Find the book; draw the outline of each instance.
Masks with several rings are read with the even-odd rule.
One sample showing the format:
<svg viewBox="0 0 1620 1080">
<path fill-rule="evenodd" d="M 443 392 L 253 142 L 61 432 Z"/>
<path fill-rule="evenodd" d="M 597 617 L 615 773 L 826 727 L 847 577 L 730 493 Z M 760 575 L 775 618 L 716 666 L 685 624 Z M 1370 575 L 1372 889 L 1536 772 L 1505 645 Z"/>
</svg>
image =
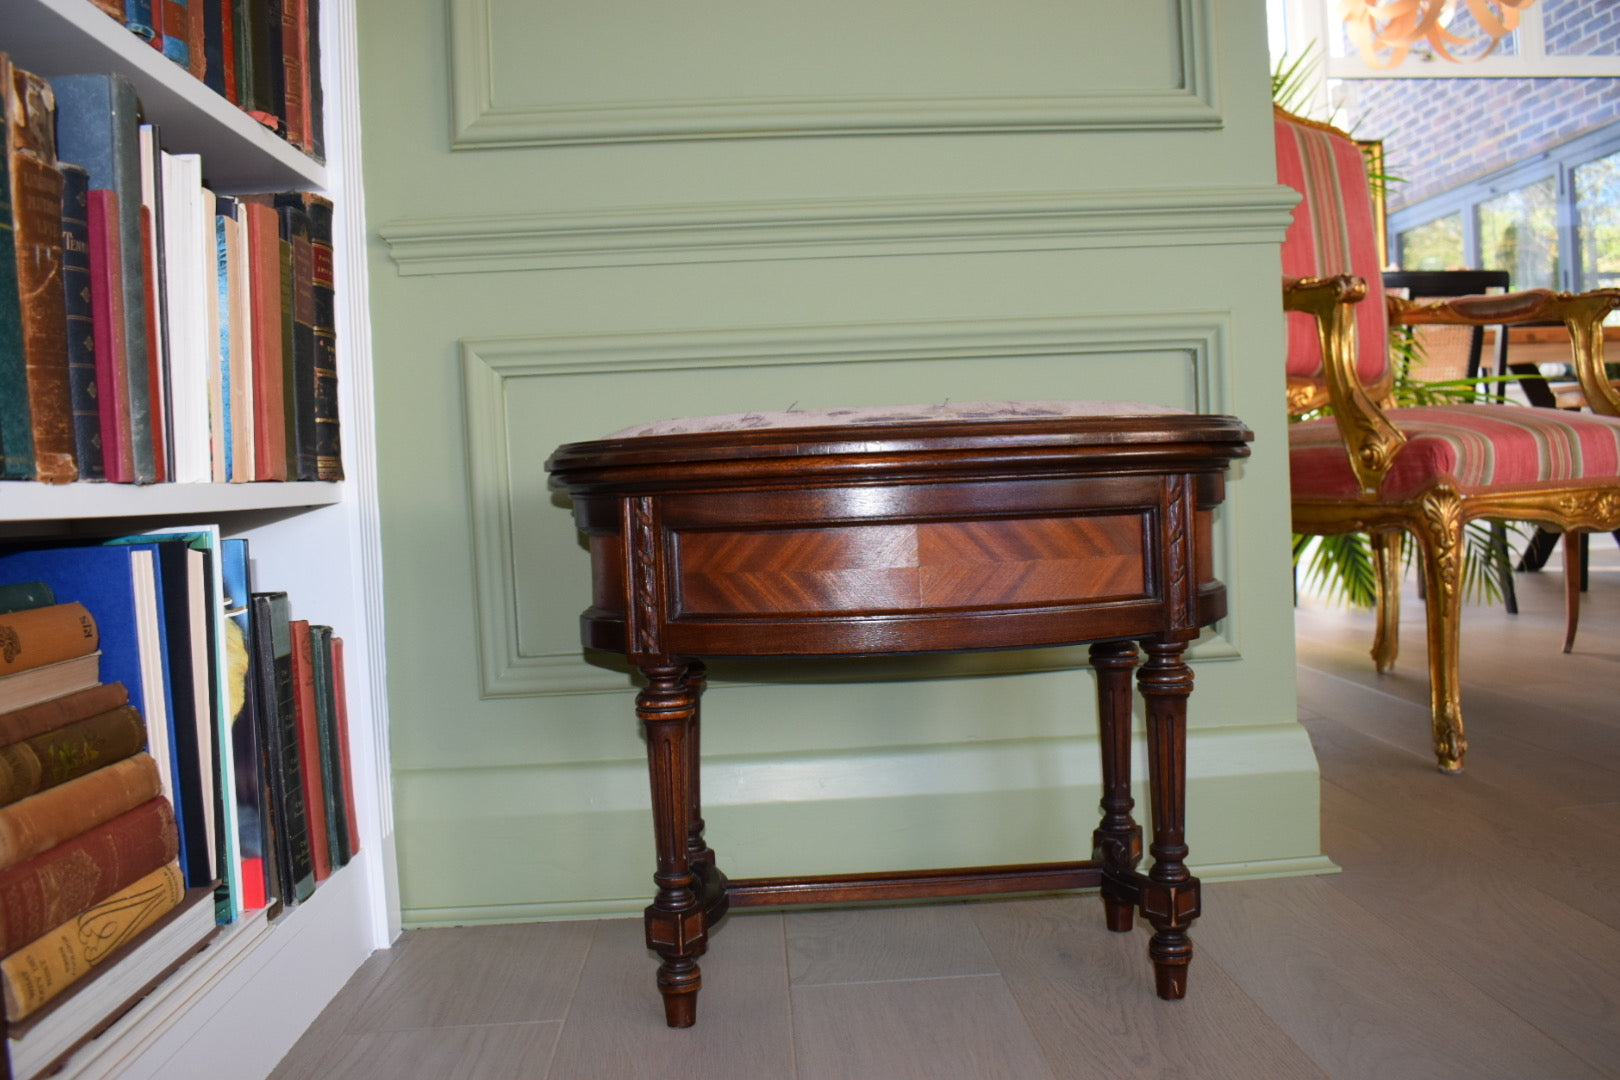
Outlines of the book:
<svg viewBox="0 0 1620 1080">
<path fill-rule="evenodd" d="M 311 261 L 310 293 L 313 304 L 314 375 L 313 416 L 317 478 L 326 481 L 343 480 L 337 372 L 336 323 L 333 250 L 334 208 L 330 200 L 316 194 L 304 194 L 310 231 Z"/>
<path fill-rule="evenodd" d="M 0 614 L 8 614 L 13 612 L 52 605 L 56 602 L 54 592 L 47 583 L 40 581 L 21 582 L 0 584 Z"/>
<path fill-rule="evenodd" d="M 272 863 L 280 885 L 280 899 L 287 909 L 307 899 L 314 889 L 314 875 L 300 756 L 292 661 L 292 631 L 286 592 L 255 592 L 252 597 L 252 630 L 254 681 L 264 743 L 260 757 L 270 795 L 269 836 L 272 843 Z"/>
<path fill-rule="evenodd" d="M 0 869 L 21 863 L 162 793 L 157 764 L 149 753 L 141 753 L 0 808 Z"/>
<path fill-rule="evenodd" d="M 133 83 L 120 73 L 60 75 L 52 79 L 57 108 L 58 157 L 87 169 L 90 189 L 115 192 L 117 232 L 128 394 L 126 403 L 134 483 L 150 483 L 155 479 L 150 422 L 150 396 L 145 304 L 146 285 L 141 242 L 139 124 L 140 107 Z"/>
<path fill-rule="evenodd" d="M 251 318 L 251 291 L 246 220 L 236 199 L 222 196 L 216 200 L 216 221 L 220 243 L 221 371 L 223 408 L 227 433 L 227 472 L 230 482 L 247 482 L 256 480 L 254 406 Z"/>
<path fill-rule="evenodd" d="M 0 616 L 0 675 L 38 667 L 94 652 L 100 643 L 97 625 L 89 610 L 81 603 L 71 602 L 24 610 Z"/>
<path fill-rule="evenodd" d="M 309 32 L 306 0 L 281 0 L 282 66 L 283 76 L 280 114 L 283 119 L 283 134 L 287 141 L 304 150 L 308 150 L 309 124 L 308 77 L 307 73 Z"/>
<path fill-rule="evenodd" d="M 0 715 L 35 705 L 94 686 L 100 681 L 100 667 L 101 653 L 97 652 L 0 677 Z"/>
<path fill-rule="evenodd" d="M 17 278 L 17 259 L 9 164 L 7 157 L 0 146 L 0 479 L 31 479 L 33 475 L 33 452 L 31 422 L 28 406 L 27 378 L 22 346 L 22 313 Z M 0 51 L 0 80 L 4 80 L 9 67 L 9 59 Z"/>
<path fill-rule="evenodd" d="M 0 747 L 28 739 L 74 722 L 116 709 L 128 703 L 128 692 L 121 682 L 97 684 L 24 707 L 0 713 Z"/>
<path fill-rule="evenodd" d="M 190 68 L 192 58 L 188 35 L 190 18 L 187 0 L 153 0 L 154 7 L 161 10 L 161 21 L 160 50 L 168 58 L 182 67 Z"/>
<path fill-rule="evenodd" d="M 279 216 L 269 202 L 240 197 L 237 205 L 247 224 L 251 335 L 255 479 L 280 481 L 288 479 L 287 460 L 283 296 L 283 266 L 290 266 L 290 248 L 281 237 Z"/>
<path fill-rule="evenodd" d="M 343 638 L 335 636 L 331 640 L 333 703 L 333 717 L 338 747 L 339 776 L 341 784 L 347 842 L 345 852 L 347 858 L 351 859 L 360 851 L 360 831 L 353 782 L 353 763 L 348 724 L 347 689 L 344 667 L 345 662 Z"/>
<path fill-rule="evenodd" d="M 258 122 L 279 134 L 282 129 L 281 120 L 277 113 L 280 106 L 281 58 L 280 0 L 246 0 L 245 15 L 246 43 L 251 55 L 248 71 L 248 82 L 244 108 Z"/>
<path fill-rule="evenodd" d="M 307 145 L 308 152 L 316 161 L 325 163 L 324 106 L 321 49 L 321 18 L 322 0 L 307 0 L 308 41 L 308 58 L 306 66 L 308 81 L 306 96 L 308 123 L 309 127 Z"/>
<path fill-rule="evenodd" d="M 8 1020 L 24 1019 L 89 972 L 179 904 L 186 891 L 177 865 L 171 864 L 145 876 L 0 960 L 0 981 Z"/>
<path fill-rule="evenodd" d="M 212 213 L 204 232 L 202 162 L 197 154 L 173 154 L 160 152 L 162 287 L 166 351 L 166 374 L 169 444 L 173 449 L 170 478 L 177 483 L 205 483 L 211 480 L 209 399 L 212 347 L 208 334 L 209 282 L 213 275 Z"/>
<path fill-rule="evenodd" d="M 308 620 L 292 620 L 290 624 L 292 675 L 296 724 L 296 738 L 313 876 L 317 884 L 327 879 L 333 868 L 332 844 L 328 829 L 327 790 L 322 759 L 323 743 L 318 713 L 318 691 L 316 683 L 316 663 L 313 651 L 315 643 Z"/>
<path fill-rule="evenodd" d="M 285 339 L 283 381 L 289 480 L 312 481 L 318 479 L 316 455 L 316 354 L 313 255 L 309 219 L 300 192 L 275 195 L 275 204 L 281 219 L 282 236 L 290 250 L 291 260 L 284 269 L 289 275 L 290 300 L 284 318 Z"/>
<path fill-rule="evenodd" d="M 96 7 L 120 22 L 124 19 L 125 8 L 124 0 L 93 0 Z"/>
<path fill-rule="evenodd" d="M 0 872 L 0 956 L 7 955 L 144 876 L 176 859 L 178 839 L 173 814 L 167 801 L 158 796 L 37 855 Z"/>
<path fill-rule="evenodd" d="M 164 290 L 163 263 L 158 254 L 161 202 L 149 204 L 144 202 L 140 210 L 140 236 L 142 259 L 145 270 L 143 307 L 147 363 L 147 396 L 131 401 L 138 415 L 144 415 L 150 439 L 153 458 L 153 482 L 164 482 L 170 479 L 171 441 L 167 332 Z M 142 125 L 143 133 L 150 127 Z"/>
<path fill-rule="evenodd" d="M 62 268 L 70 408 L 73 426 L 75 459 L 80 480 L 105 480 L 96 366 L 88 212 L 88 173 L 77 165 L 62 163 L 59 167 L 63 181 L 62 210 Z"/>
<path fill-rule="evenodd" d="M 159 4 L 162 0 L 124 0 L 124 18 L 126 27 L 138 37 L 149 43 L 153 42 L 157 36 L 154 24 L 154 4 Z"/>
<path fill-rule="evenodd" d="M 4 805 L 81 776 L 95 769 L 132 756 L 145 746 L 144 723 L 136 709 L 126 705 L 0 748 L 0 805 Z"/>
<path fill-rule="evenodd" d="M 109 955 L 97 968 L 95 978 L 75 982 L 25 1020 L 11 1023 L 6 1048 L 13 1076 L 20 1078 L 47 1075 L 79 1047 L 107 1030 L 134 1005 L 195 954 L 216 932 L 205 890 L 191 890 L 182 901 L 141 934 Z"/>
<path fill-rule="evenodd" d="M 262 771 L 262 740 L 251 674 L 251 582 L 248 540 L 232 538 L 221 541 L 220 559 L 224 623 L 226 710 L 229 716 L 229 736 L 226 742 L 234 800 L 234 816 L 238 843 L 241 903 L 244 910 L 264 909 L 276 899 L 269 864 L 267 790 Z"/>
<path fill-rule="evenodd" d="M 103 473 L 106 480 L 123 483 L 135 483 L 134 449 L 130 407 L 129 366 L 126 343 L 117 194 L 109 190 L 91 190 L 88 195 L 89 266 L 92 284 L 92 322 L 103 457 Z"/>
<path fill-rule="evenodd" d="M 43 482 L 64 483 L 77 479 L 71 399 L 69 385 L 65 301 L 62 280 L 62 173 L 57 169 L 54 128 L 54 98 L 49 84 L 42 78 L 9 62 L 0 73 L 0 86 L 5 122 L 5 153 L 8 159 L 18 294 L 21 302 L 23 360 L 33 448 L 33 477 Z"/>
</svg>

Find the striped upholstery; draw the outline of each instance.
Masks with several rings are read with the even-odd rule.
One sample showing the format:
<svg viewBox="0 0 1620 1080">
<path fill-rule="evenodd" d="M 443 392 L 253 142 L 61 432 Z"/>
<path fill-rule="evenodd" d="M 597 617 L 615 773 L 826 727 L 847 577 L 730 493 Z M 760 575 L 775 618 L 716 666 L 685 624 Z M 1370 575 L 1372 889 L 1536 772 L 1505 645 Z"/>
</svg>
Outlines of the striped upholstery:
<svg viewBox="0 0 1620 1080">
<path fill-rule="evenodd" d="M 1385 413 L 1408 438 L 1385 479 L 1381 499 L 1403 500 L 1441 476 L 1450 475 L 1464 494 L 1498 487 L 1523 489 L 1526 485 L 1600 478 L 1611 482 L 1620 470 L 1620 419 L 1559 410 L 1501 405 L 1457 405 L 1398 408 Z M 1290 426 L 1291 484 L 1294 499 L 1356 500 L 1359 489 L 1333 419 L 1319 419 Z"/>
<path fill-rule="evenodd" d="M 1383 374 L 1387 360 L 1387 327 L 1373 209 L 1363 155 L 1352 139 L 1332 129 L 1300 120 L 1279 110 L 1275 116 L 1278 179 L 1301 193 L 1302 201 L 1296 208 L 1282 248 L 1283 273 L 1286 278 L 1319 277 L 1352 274 L 1366 280 L 1369 295 L 1356 307 L 1357 368 L 1363 383 L 1373 383 Z M 1289 312 L 1287 374 L 1297 377 L 1320 377 L 1322 360 L 1315 319 L 1306 313 Z"/>
</svg>

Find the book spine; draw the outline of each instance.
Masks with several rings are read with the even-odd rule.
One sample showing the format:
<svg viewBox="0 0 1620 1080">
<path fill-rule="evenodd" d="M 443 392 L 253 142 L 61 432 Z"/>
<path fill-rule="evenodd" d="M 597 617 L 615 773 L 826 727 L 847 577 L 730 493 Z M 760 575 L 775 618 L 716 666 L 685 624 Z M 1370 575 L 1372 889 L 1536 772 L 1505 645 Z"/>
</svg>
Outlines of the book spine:
<svg viewBox="0 0 1620 1080">
<path fill-rule="evenodd" d="M 317 727 L 320 744 L 319 760 L 330 856 L 333 869 L 346 865 L 350 858 L 348 846 L 347 811 L 343 793 L 341 748 L 336 727 L 336 710 L 333 679 L 333 634 L 330 626 L 311 626 L 313 668 L 315 678 Z"/>
<path fill-rule="evenodd" d="M 144 41 L 152 42 L 156 36 L 153 13 L 153 0 L 125 0 L 124 9 L 125 26 Z"/>
<path fill-rule="evenodd" d="M 22 341 L 32 433 L 35 479 L 63 484 L 77 478 L 68 372 L 66 319 L 62 278 L 62 175 L 56 167 L 53 94 L 44 79 L 13 65 L 3 90 L 14 224 L 17 281 L 22 315 Z"/>
<path fill-rule="evenodd" d="M 274 131 L 280 131 L 280 119 L 276 113 L 279 101 L 278 86 L 280 79 L 280 8 L 278 2 L 272 11 L 272 0 L 247 0 L 245 16 L 246 42 L 251 53 L 246 111 L 257 121 Z"/>
<path fill-rule="evenodd" d="M 346 854 L 351 860 L 360 850 L 359 821 L 353 783 L 353 760 L 349 732 L 344 650 L 343 640 L 335 635 L 332 639 L 332 650 L 334 709 L 333 715 L 339 752 L 338 757 L 343 794 L 347 840 Z"/>
<path fill-rule="evenodd" d="M 93 0 L 95 6 L 106 14 L 122 23 L 124 18 L 125 8 L 123 0 Z"/>
<path fill-rule="evenodd" d="M 227 17 L 229 5 L 221 0 L 201 0 L 201 9 L 203 22 L 204 82 L 213 92 L 233 101 L 233 89 L 229 86 L 227 69 L 225 63 L 227 36 L 230 32 Z"/>
<path fill-rule="evenodd" d="M 140 225 L 142 261 L 147 270 L 144 275 L 142 303 L 144 352 L 146 363 L 144 374 L 144 394 L 131 396 L 134 409 L 132 428 L 138 447 L 146 447 L 151 463 L 150 482 L 164 482 L 169 478 L 168 413 L 166 406 L 167 384 L 161 301 L 159 294 L 160 282 L 156 252 L 156 220 L 149 207 L 142 206 Z M 136 380 L 132 371 L 131 383 L 133 391 Z"/>
<path fill-rule="evenodd" d="M 207 54 L 205 0 L 188 0 L 187 34 L 189 54 L 188 70 L 192 76 L 200 81 L 205 81 L 208 61 Z"/>
<path fill-rule="evenodd" d="M 82 603 L 73 602 L 14 612 L 0 617 L 0 675 L 34 668 L 94 652 L 100 643 L 97 626 L 89 611 Z"/>
<path fill-rule="evenodd" d="M 283 73 L 281 110 L 284 121 L 284 135 L 287 141 L 303 149 L 307 149 L 307 125 L 306 68 L 308 56 L 307 45 L 307 10 L 304 0 L 282 0 L 281 20 L 282 68 Z"/>
<path fill-rule="evenodd" d="M 315 160 L 325 162 L 324 115 L 324 98 L 321 68 L 321 0 L 307 0 L 308 31 L 306 37 L 308 45 L 308 57 L 306 65 L 308 80 L 306 99 L 308 122 L 308 151 Z"/>
<path fill-rule="evenodd" d="M 169 59 L 182 67 L 189 67 L 191 63 L 190 43 L 187 34 L 189 27 L 189 12 L 187 0 L 154 0 L 154 5 L 161 5 L 162 23 L 161 51 Z"/>
<path fill-rule="evenodd" d="M 314 378 L 313 415 L 317 479 L 327 481 L 343 480 L 337 365 L 333 244 L 333 203 L 322 196 L 307 195 L 311 256 L 311 296 L 313 303 Z"/>
<path fill-rule="evenodd" d="M 278 217 L 272 206 L 244 199 L 238 203 L 247 220 L 250 269 L 254 438 L 255 478 L 262 480 L 287 480 L 286 409 L 284 383 L 282 294 L 281 290 L 283 257 Z"/>
<path fill-rule="evenodd" d="M 129 942 L 179 904 L 184 895 L 184 885 L 177 865 L 171 864 L 145 876 L 0 961 L 0 974 L 8 1020 L 16 1021 L 26 1017 L 64 991 L 112 953 Z"/>
<path fill-rule="evenodd" d="M 0 868 L 15 865 L 161 794 L 161 786 L 157 764 L 149 754 L 142 753 L 0 808 Z"/>
<path fill-rule="evenodd" d="M 160 797 L 150 800 L 27 861 L 0 872 L 0 956 L 8 955 L 158 868 L 177 860 L 178 831 L 169 803 Z"/>
<path fill-rule="evenodd" d="M 307 898 L 314 888 L 313 862 L 310 849 L 307 810 L 305 806 L 292 669 L 292 640 L 286 593 L 254 593 L 254 645 L 256 652 L 256 680 L 259 686 L 260 715 L 264 718 L 261 732 L 265 740 L 265 766 L 271 798 L 270 826 L 275 836 L 283 902 L 288 908 Z"/>
<path fill-rule="evenodd" d="M 308 215 L 298 192 L 276 197 L 282 220 L 282 235 L 290 246 L 289 287 L 290 295 L 287 299 L 288 354 L 290 362 L 284 371 L 284 400 L 287 405 L 287 433 L 289 453 L 289 479 L 312 481 L 318 479 L 316 435 L 316 371 L 315 304 L 313 288 L 313 252 Z"/>
<path fill-rule="evenodd" d="M 12 204 L 9 156 L 0 146 L 0 479 L 32 479 L 34 474 L 31 418 L 28 405 L 27 374 L 23 356 L 22 317 L 17 277 L 17 250 L 15 240 L 15 215 Z M 10 64 L 4 53 L 0 53 L 0 87 L 10 82 Z"/>
<path fill-rule="evenodd" d="M 97 403 L 101 423 L 104 476 L 111 482 L 134 483 L 133 435 L 129 423 L 128 357 L 126 347 L 117 194 L 109 190 L 93 190 L 89 193 L 88 220 L 89 225 L 92 316 L 99 395 Z"/>
<path fill-rule="evenodd" d="M 307 620 L 293 620 L 291 624 L 293 680 L 294 684 L 297 744 L 313 874 L 318 884 L 331 874 L 333 859 L 329 836 L 324 777 L 321 760 L 322 746 L 319 725 L 314 654 L 314 636 Z"/>
<path fill-rule="evenodd" d="M 65 163 L 60 166 L 63 178 L 62 260 L 70 400 L 79 480 L 105 480 L 96 366 L 88 217 L 88 175 L 81 167 Z"/>
<path fill-rule="evenodd" d="M 90 688 L 23 708 L 0 714 L 0 745 L 9 745 L 86 718 L 116 709 L 128 703 L 128 691 L 121 682 L 99 684 Z"/>
<path fill-rule="evenodd" d="M 0 805 L 9 804 L 40 791 L 69 781 L 98 768 L 133 756 L 145 746 L 145 728 L 139 713 L 130 705 L 109 712 L 81 720 L 22 742 L 0 747 Z"/>
</svg>

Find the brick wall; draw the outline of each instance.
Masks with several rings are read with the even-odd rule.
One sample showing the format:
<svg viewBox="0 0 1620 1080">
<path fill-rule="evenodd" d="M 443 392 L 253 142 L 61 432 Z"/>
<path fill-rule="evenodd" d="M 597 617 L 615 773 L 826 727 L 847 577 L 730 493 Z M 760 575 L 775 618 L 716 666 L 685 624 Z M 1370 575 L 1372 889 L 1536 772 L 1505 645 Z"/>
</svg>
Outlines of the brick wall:
<svg viewBox="0 0 1620 1080">
<path fill-rule="evenodd" d="M 1397 210 L 1461 185 L 1620 118 L 1620 78 L 1559 79 L 1351 79 L 1337 85 L 1343 103 L 1339 113 L 1358 137 L 1384 139 L 1388 172 L 1404 181 L 1389 186 L 1389 209 Z M 1548 53 L 1557 55 L 1620 54 L 1620 3 L 1615 0 L 1542 0 Z"/>
</svg>

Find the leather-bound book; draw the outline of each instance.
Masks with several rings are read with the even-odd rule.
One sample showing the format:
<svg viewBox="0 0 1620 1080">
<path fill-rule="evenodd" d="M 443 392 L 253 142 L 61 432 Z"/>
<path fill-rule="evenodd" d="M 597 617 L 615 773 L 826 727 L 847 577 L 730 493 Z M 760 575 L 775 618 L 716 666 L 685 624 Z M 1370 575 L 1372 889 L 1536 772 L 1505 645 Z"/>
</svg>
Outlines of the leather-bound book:
<svg viewBox="0 0 1620 1080">
<path fill-rule="evenodd" d="M 191 63 L 191 50 L 188 36 L 189 22 L 188 0 L 153 0 L 154 13 L 159 13 L 158 18 L 161 50 L 165 56 L 182 67 L 189 68 Z"/>
<path fill-rule="evenodd" d="M 132 82 L 117 73 L 56 76 L 51 83 L 56 92 L 58 156 L 87 169 L 91 191 L 106 190 L 115 193 L 123 332 L 128 390 L 126 420 L 130 430 L 133 481 L 147 484 L 155 479 L 148 409 L 137 407 L 150 399 L 145 310 L 146 276 L 142 258 L 140 218 L 141 194 L 139 134 L 139 104 Z"/>
<path fill-rule="evenodd" d="M 333 248 L 333 203 L 321 195 L 305 194 L 309 222 L 312 264 L 311 294 L 314 305 L 313 327 L 314 351 L 314 413 L 316 473 L 319 480 L 334 481 L 343 479 L 338 389 Z"/>
<path fill-rule="evenodd" d="M 160 46 L 155 23 L 157 15 L 161 14 L 161 0 L 124 0 L 124 21 L 127 28 L 143 40 Z"/>
<path fill-rule="evenodd" d="M 290 278 L 290 248 L 281 238 L 279 215 L 269 202 L 243 196 L 237 203 L 247 225 L 251 319 L 255 478 L 262 480 L 288 480 L 287 462 L 283 303 L 282 284 L 285 263 Z"/>
<path fill-rule="evenodd" d="M 316 882 L 325 881 L 333 868 L 333 853 L 330 841 L 327 807 L 327 792 L 322 764 L 322 743 L 319 718 L 319 696 L 316 682 L 313 635 L 308 620 L 292 620 L 290 625 L 292 645 L 292 670 L 298 751 L 301 767 L 301 779 L 313 873 Z"/>
<path fill-rule="evenodd" d="M 177 859 L 178 833 L 171 806 L 158 796 L 32 858 L 0 872 L 0 955 L 7 955 L 149 873 Z"/>
<path fill-rule="evenodd" d="M 63 162 L 62 261 L 70 400 L 79 480 L 105 480 L 96 364 L 88 217 L 88 175 L 81 167 Z"/>
<path fill-rule="evenodd" d="M 62 176 L 56 165 L 53 94 L 46 80 L 12 64 L 0 88 L 4 96 L 5 150 L 9 163 L 16 270 L 22 319 L 22 340 L 36 480 L 61 484 L 77 478 L 67 354 L 67 333 L 62 276 Z"/>
<path fill-rule="evenodd" d="M 8 745 L 101 713 L 116 709 L 128 703 L 128 690 L 121 682 L 100 684 L 56 698 L 0 714 L 0 746 Z"/>
<path fill-rule="evenodd" d="M 252 642 L 258 710 L 262 723 L 264 773 L 269 791 L 273 854 L 283 904 L 289 908 L 307 898 L 314 891 L 314 871 L 298 741 L 298 730 L 292 660 L 292 633 L 286 592 L 254 593 L 252 599 Z"/>
<path fill-rule="evenodd" d="M 32 479 L 34 472 L 31 420 L 28 404 L 27 376 L 22 347 L 22 320 L 17 278 L 17 265 L 9 163 L 0 146 L 0 480 Z M 9 80 L 9 59 L 0 51 L 0 86 Z"/>
<path fill-rule="evenodd" d="M 9 867 L 33 857 L 162 793 L 157 761 L 144 752 L 0 808 L 0 868 Z"/>
<path fill-rule="evenodd" d="M 98 627 L 89 610 L 80 602 L 58 604 L 0 615 L 0 676 L 43 666 L 96 651 L 99 645 Z"/>
<path fill-rule="evenodd" d="M 203 81 L 210 89 L 234 103 L 234 87 L 230 85 L 225 59 L 228 45 L 234 50 L 234 42 L 230 41 L 229 0 L 201 0 L 200 7 L 203 21 L 204 63 Z"/>
<path fill-rule="evenodd" d="M 276 196 L 276 203 L 282 224 L 282 234 L 290 247 L 291 319 L 283 321 L 290 333 L 288 355 L 290 363 L 284 371 L 284 402 L 287 406 L 286 427 L 289 455 L 289 479 L 311 481 L 318 480 L 316 424 L 317 364 L 313 256 L 310 222 L 300 194 L 293 192 Z"/>
<path fill-rule="evenodd" d="M 82 776 L 96 769 L 133 756 L 145 747 L 145 727 L 139 712 L 132 706 L 126 705 L 0 748 L 0 805 L 5 805 Z"/>
<path fill-rule="evenodd" d="M 309 131 L 308 138 L 308 150 L 312 157 L 321 162 L 325 161 L 324 118 L 324 95 L 321 74 L 321 0 L 307 0 L 308 41 L 308 57 L 306 67 L 308 81 L 306 96 Z"/>
<path fill-rule="evenodd" d="M 284 138 L 301 149 L 308 150 L 308 100 L 307 96 L 308 28 L 306 0 L 281 0 L 282 87 L 281 114 L 284 120 Z"/>
<path fill-rule="evenodd" d="M 88 201 L 92 318 L 98 393 L 97 406 L 100 415 L 104 473 L 106 480 L 123 483 L 135 483 L 132 431 L 129 404 L 128 356 L 126 347 L 118 198 L 111 190 L 91 190 Z"/>
</svg>

